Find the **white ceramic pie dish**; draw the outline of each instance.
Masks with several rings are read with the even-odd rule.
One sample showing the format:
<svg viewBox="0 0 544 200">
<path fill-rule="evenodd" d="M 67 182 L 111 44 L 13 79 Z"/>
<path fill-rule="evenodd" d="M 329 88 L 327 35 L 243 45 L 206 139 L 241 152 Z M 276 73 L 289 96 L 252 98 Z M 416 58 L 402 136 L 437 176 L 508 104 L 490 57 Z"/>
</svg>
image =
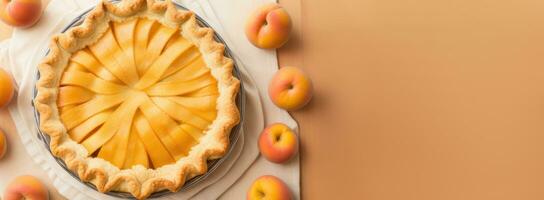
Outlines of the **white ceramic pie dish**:
<svg viewBox="0 0 544 200">
<path fill-rule="evenodd" d="M 229 137 L 230 141 L 229 148 L 226 155 L 218 159 L 208 161 L 208 171 L 204 174 L 194 177 L 186 182 L 182 188 L 178 191 L 183 191 L 197 184 L 213 173 L 213 172 L 224 160 L 229 158 L 231 147 L 235 145 L 239 137 L 242 132 L 242 128 L 244 116 L 243 117 L 245 102 L 245 97 L 242 83 L 241 82 L 239 92 L 236 99 L 236 104 L 240 112 L 240 123 L 232 129 Z M 82 182 L 76 174 L 69 170 L 63 160 L 55 157 L 51 154 L 60 166 L 66 170 L 70 175 L 82 183 L 95 190 L 97 190 L 93 184 Z M 91 10 L 91 8 L 77 17 L 62 30 L 62 33 L 73 27 L 82 23 L 85 17 Z M 113 191 L 105 193 L 108 195 L 124 198 L 134 198 L 130 193 L 118 192 Z M 50 139 L 48 135 L 43 133 L 38 129 L 38 136 L 44 143 L 44 144 L 48 150 Z M 149 198 L 159 197 L 165 195 L 173 193 L 166 190 L 153 193 Z M 212 28 L 201 18 L 196 15 L 196 17 L 200 25 L 200 26 Z M 241 79 L 235 62 L 234 67 L 233 75 L 239 79 Z M 215 40 L 222 44 L 226 45 L 219 35 L 215 32 Z M 39 119 L 40 115 L 36 109 L 34 111 L 36 122 L 39 128 Z M 232 58 L 228 46 L 225 51 L 225 56 L 231 58 Z M 187 8 L 175 3 L 178 8 L 187 10 Z M 37 72 L 36 76 L 36 80 L 38 80 L 40 75 Z M 34 97 L 37 94 L 36 89 L 34 89 Z M 119 2 L 115 0 L 111 2 Z"/>
</svg>

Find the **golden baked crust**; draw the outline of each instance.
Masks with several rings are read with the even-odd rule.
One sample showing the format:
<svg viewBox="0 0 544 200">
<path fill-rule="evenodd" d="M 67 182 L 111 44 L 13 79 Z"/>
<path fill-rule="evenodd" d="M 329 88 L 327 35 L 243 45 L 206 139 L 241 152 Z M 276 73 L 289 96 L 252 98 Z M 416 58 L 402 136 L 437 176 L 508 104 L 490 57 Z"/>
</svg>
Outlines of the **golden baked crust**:
<svg viewBox="0 0 544 200">
<path fill-rule="evenodd" d="M 240 86 L 239 80 L 232 76 L 233 64 L 232 60 L 224 56 L 225 47 L 214 40 L 213 30 L 198 26 L 195 16 L 192 12 L 179 10 L 170 1 L 166 2 L 151 0 L 126 0 L 115 4 L 105 1 L 101 2 L 91 11 L 82 24 L 52 38 L 49 53 L 39 66 L 40 77 L 36 85 L 38 93 L 34 101 L 36 108 L 40 115 L 40 130 L 51 137 L 50 148 L 54 156 L 61 158 L 65 162 L 69 169 L 76 173 L 82 180 L 94 184 L 100 192 L 115 191 L 128 192 L 138 199 L 144 199 L 154 192 L 163 190 L 178 191 L 186 181 L 192 177 L 205 173 L 207 169 L 207 160 L 222 157 L 227 151 L 230 130 L 239 122 L 239 113 L 235 103 L 235 98 Z M 121 169 L 106 160 L 89 156 L 89 152 L 80 144 L 74 141 L 68 136 L 66 128 L 60 118 L 57 102 L 61 78 L 72 54 L 97 41 L 102 34 L 106 31 L 111 21 L 118 22 L 133 19 L 139 17 L 144 17 L 155 20 L 166 26 L 179 29 L 182 36 L 197 46 L 207 66 L 216 80 L 219 93 L 216 104 L 217 116 L 200 139 L 199 143 L 192 147 L 188 155 L 178 160 L 173 164 L 165 165 L 156 169 L 149 169 L 137 164 L 129 169 Z"/>
</svg>

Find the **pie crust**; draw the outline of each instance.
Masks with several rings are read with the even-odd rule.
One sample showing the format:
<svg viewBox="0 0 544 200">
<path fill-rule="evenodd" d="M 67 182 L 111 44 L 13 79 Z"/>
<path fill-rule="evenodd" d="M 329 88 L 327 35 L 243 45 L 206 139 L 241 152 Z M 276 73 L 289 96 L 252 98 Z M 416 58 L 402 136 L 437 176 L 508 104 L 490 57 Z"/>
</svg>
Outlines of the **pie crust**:
<svg viewBox="0 0 544 200">
<path fill-rule="evenodd" d="M 115 191 L 131 193 L 135 197 L 139 199 L 145 199 L 154 192 L 164 190 L 177 191 L 184 185 L 185 181 L 193 177 L 207 172 L 207 160 L 223 157 L 228 149 L 230 131 L 239 121 L 240 117 L 235 101 L 241 83 L 232 75 L 233 61 L 224 56 L 225 46 L 215 41 L 213 31 L 209 28 L 199 26 L 195 14 L 189 11 L 179 10 L 171 1 L 141 0 L 125 0 L 116 4 L 105 1 L 98 4 L 87 16 L 82 24 L 72 28 L 61 34 L 53 36 L 50 46 L 50 51 L 39 66 L 40 77 L 36 85 L 38 93 L 34 101 L 36 108 L 40 115 L 40 130 L 51 137 L 50 146 L 53 155 L 62 159 L 70 170 L 79 176 L 82 181 L 90 182 L 101 192 Z M 73 55 L 94 44 L 110 30 L 110 24 L 119 23 L 142 18 L 156 21 L 161 25 L 177 30 L 174 34 L 178 34 L 190 42 L 196 47 L 211 75 L 215 79 L 217 86 L 217 98 L 215 104 L 216 116 L 203 131 L 202 135 L 183 157 L 176 158 L 175 162 L 155 168 L 136 165 L 121 168 L 95 155 L 79 142 L 73 140 L 61 116 L 62 109 L 58 105 L 60 90 L 64 76 Z M 105 121 L 115 120 L 113 115 Z M 132 100 L 125 98 L 121 104 Z M 146 77 L 144 72 L 139 78 Z M 135 109 L 141 108 L 140 102 Z M 139 85 L 140 78 L 134 85 Z M 112 87 L 101 87 L 109 90 Z M 140 95 L 142 91 L 133 95 Z M 113 140 L 111 135 L 108 140 Z"/>
</svg>

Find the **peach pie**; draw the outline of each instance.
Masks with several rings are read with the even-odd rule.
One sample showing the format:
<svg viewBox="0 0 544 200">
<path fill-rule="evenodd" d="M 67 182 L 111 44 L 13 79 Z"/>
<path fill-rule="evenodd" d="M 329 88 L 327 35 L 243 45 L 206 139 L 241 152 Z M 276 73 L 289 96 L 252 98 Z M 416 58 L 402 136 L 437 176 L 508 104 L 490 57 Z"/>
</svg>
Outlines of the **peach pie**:
<svg viewBox="0 0 544 200">
<path fill-rule="evenodd" d="M 207 160 L 222 157 L 227 152 L 230 131 L 239 121 L 240 115 L 234 100 L 241 84 L 233 75 L 233 61 L 224 56 L 225 46 L 215 41 L 213 30 L 200 26 L 193 12 L 178 9 L 170 2 L 150 0 L 126 0 L 118 3 L 101 2 L 88 14 L 82 24 L 53 37 L 49 52 L 39 67 L 40 77 L 37 83 L 36 107 L 40 115 L 40 130 L 51 138 L 50 148 L 54 156 L 61 158 L 72 171 L 83 181 L 92 183 L 100 192 L 113 191 L 128 192 L 137 198 L 145 198 L 154 192 L 164 190 L 178 191 L 188 179 L 207 172 Z"/>
</svg>

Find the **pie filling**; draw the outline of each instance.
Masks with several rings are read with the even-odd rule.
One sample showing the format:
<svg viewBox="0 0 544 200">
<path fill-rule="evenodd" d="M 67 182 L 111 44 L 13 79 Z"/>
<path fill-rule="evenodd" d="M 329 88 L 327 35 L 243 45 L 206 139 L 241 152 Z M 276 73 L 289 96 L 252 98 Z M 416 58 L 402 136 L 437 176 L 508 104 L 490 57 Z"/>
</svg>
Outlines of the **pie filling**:
<svg viewBox="0 0 544 200">
<path fill-rule="evenodd" d="M 123 22 L 111 22 L 107 31 L 94 43 L 74 53 L 61 77 L 57 103 L 61 120 L 64 124 L 71 139 L 79 143 L 87 149 L 89 156 L 101 158 L 122 169 L 127 169 L 139 164 L 147 168 L 156 168 L 176 162 L 180 158 L 187 156 L 191 148 L 198 143 L 200 138 L 215 119 L 217 114 L 216 104 L 218 93 L 217 81 L 211 74 L 197 47 L 181 35 L 179 30 L 165 26 L 156 21 L 142 17 Z"/>
</svg>

